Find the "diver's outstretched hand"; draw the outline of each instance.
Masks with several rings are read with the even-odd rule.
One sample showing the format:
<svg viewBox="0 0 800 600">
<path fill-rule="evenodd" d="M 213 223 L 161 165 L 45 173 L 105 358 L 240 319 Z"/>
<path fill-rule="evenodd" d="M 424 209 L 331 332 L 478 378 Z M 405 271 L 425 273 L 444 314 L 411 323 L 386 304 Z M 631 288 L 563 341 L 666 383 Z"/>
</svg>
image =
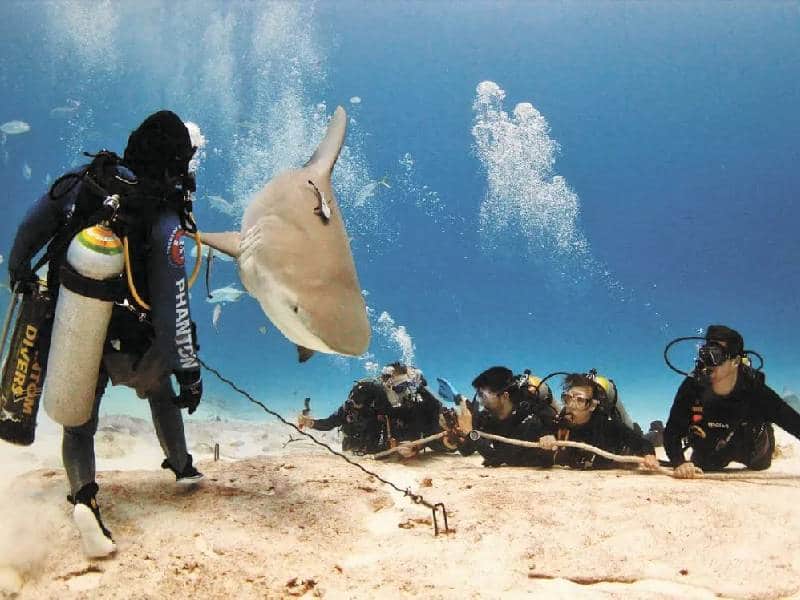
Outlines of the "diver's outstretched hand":
<svg viewBox="0 0 800 600">
<path fill-rule="evenodd" d="M 458 431 L 461 436 L 467 436 L 473 429 L 473 416 L 468 407 L 466 402 L 462 402 L 456 410 L 457 414 L 457 427 Z"/>
<path fill-rule="evenodd" d="M 703 471 L 691 462 L 687 461 L 675 468 L 673 472 L 673 477 L 680 479 L 686 479 L 701 478 L 703 475 Z"/>
<path fill-rule="evenodd" d="M 643 457 L 643 462 L 639 464 L 642 470 L 656 472 L 660 470 L 660 464 L 657 458 L 654 454 L 648 454 Z"/>
<path fill-rule="evenodd" d="M 398 443 L 395 449 L 400 456 L 405 459 L 409 459 L 414 457 L 419 453 L 419 449 L 407 441 L 403 441 Z"/>
<path fill-rule="evenodd" d="M 438 393 L 441 398 L 447 402 L 456 403 L 456 398 L 458 394 L 452 384 L 446 379 L 437 377 L 438 387 Z"/>
<path fill-rule="evenodd" d="M 304 414 L 300 414 L 297 420 L 297 424 L 300 429 L 309 428 L 313 429 L 315 421 L 312 417 Z"/>
<path fill-rule="evenodd" d="M 556 444 L 557 438 L 553 435 L 545 435 L 539 438 L 538 442 L 544 450 L 555 451 L 558 447 Z"/>
</svg>

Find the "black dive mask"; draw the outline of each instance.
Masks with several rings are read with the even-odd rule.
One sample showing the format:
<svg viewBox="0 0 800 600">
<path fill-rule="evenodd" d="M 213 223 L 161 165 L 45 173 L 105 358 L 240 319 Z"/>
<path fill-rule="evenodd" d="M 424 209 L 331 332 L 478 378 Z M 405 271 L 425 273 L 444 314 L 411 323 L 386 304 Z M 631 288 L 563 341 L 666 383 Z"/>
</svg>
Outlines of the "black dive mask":
<svg viewBox="0 0 800 600">
<path fill-rule="evenodd" d="M 675 372 L 685 376 L 694 377 L 703 382 L 707 382 L 713 369 L 719 366 L 727 360 L 738 356 L 742 357 L 743 364 L 753 371 L 760 372 L 764 364 L 764 358 L 754 350 L 744 350 L 740 352 L 732 352 L 727 348 L 714 341 L 708 341 L 705 337 L 693 336 L 675 338 L 665 346 L 663 357 L 668 367 Z M 678 343 L 699 340 L 705 343 L 699 347 L 694 370 L 690 373 L 677 368 L 670 360 L 669 353 L 671 348 Z M 752 366 L 750 357 L 756 357 L 760 360 L 758 366 Z"/>
<path fill-rule="evenodd" d="M 697 366 L 702 368 L 709 369 L 719 366 L 732 357 L 726 348 L 718 344 L 710 343 L 700 347 L 698 353 Z"/>
</svg>

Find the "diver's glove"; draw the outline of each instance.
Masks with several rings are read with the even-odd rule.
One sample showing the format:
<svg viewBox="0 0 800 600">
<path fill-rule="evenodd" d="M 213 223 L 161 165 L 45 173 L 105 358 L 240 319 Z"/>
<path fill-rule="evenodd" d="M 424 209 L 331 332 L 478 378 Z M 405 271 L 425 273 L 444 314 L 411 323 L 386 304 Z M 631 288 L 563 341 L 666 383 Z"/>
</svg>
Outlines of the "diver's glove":
<svg viewBox="0 0 800 600">
<path fill-rule="evenodd" d="M 24 264 L 18 266 L 9 268 L 10 284 L 10 288 L 13 292 L 17 287 L 16 291 L 20 293 L 24 293 L 33 289 L 33 285 L 37 282 L 37 276 L 33 273 L 29 264 Z"/>
<path fill-rule="evenodd" d="M 180 392 L 178 396 L 173 398 L 174 404 L 180 408 L 187 408 L 189 414 L 193 414 L 200 402 L 203 390 L 201 374 L 199 368 L 185 371 L 178 371 L 174 373 L 179 385 Z"/>
<path fill-rule="evenodd" d="M 456 398 L 458 394 L 452 385 L 448 380 L 441 378 L 437 377 L 438 387 L 438 393 L 441 398 L 446 401 L 452 403 L 456 403 Z"/>
</svg>

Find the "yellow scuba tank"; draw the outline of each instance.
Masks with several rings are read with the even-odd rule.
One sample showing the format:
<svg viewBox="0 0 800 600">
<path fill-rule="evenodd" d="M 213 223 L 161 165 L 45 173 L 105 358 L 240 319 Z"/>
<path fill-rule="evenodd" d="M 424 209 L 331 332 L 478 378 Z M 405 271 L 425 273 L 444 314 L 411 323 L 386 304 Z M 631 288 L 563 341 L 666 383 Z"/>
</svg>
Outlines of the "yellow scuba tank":
<svg viewBox="0 0 800 600">
<path fill-rule="evenodd" d="M 45 410 L 52 419 L 65 426 L 78 426 L 90 420 L 103 350 L 114 301 L 119 299 L 122 288 L 124 263 L 122 242 L 106 225 L 100 224 L 82 230 L 71 241 L 66 254 L 66 260 L 59 273 L 60 285 L 48 359 L 48 371 L 42 394 Z"/>
<path fill-rule="evenodd" d="M 537 395 L 537 389 L 538 391 L 538 398 L 542 401 L 552 406 L 556 409 L 551 389 L 546 382 L 542 383 L 542 378 L 527 372 L 526 371 L 527 380 L 524 385 L 527 385 L 527 391 L 532 397 Z"/>
<path fill-rule="evenodd" d="M 592 379 L 605 391 L 607 399 L 605 409 L 611 414 L 608 416 L 613 416 L 614 411 L 619 419 L 630 429 L 634 429 L 634 424 L 623 404 L 619 399 L 618 394 L 617 387 L 615 383 L 612 379 L 596 373 L 593 369 L 589 374 Z"/>
</svg>

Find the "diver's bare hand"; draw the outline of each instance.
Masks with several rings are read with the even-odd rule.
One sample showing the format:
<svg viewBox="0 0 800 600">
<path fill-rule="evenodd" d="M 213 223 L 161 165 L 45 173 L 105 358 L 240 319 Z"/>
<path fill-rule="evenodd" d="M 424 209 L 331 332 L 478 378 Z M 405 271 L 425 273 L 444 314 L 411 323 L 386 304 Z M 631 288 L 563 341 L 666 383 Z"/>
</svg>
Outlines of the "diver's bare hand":
<svg viewBox="0 0 800 600">
<path fill-rule="evenodd" d="M 465 436 L 469 434 L 473 429 L 473 421 L 472 414 L 466 404 L 466 402 L 462 402 L 457 409 L 457 428 L 460 435 Z"/>
<path fill-rule="evenodd" d="M 648 471 L 657 471 L 661 468 L 658 459 L 654 454 L 653 454 L 643 456 L 644 459 L 642 463 L 640 463 L 642 469 Z"/>
<path fill-rule="evenodd" d="M 418 454 L 418 449 L 410 444 L 410 442 L 405 441 L 399 443 L 396 447 L 397 453 L 403 458 L 412 458 Z"/>
<path fill-rule="evenodd" d="M 542 449 L 547 450 L 554 451 L 557 449 L 556 440 L 555 436 L 551 435 L 546 435 L 539 438 L 538 443 L 541 445 Z"/>
<path fill-rule="evenodd" d="M 297 424 L 300 429 L 303 429 L 307 427 L 313 429 L 315 422 L 315 420 L 309 416 L 300 414 L 298 417 L 298 421 Z"/>
<path fill-rule="evenodd" d="M 702 477 L 703 472 L 700 468 L 695 466 L 692 462 L 688 461 L 675 468 L 673 472 L 673 477 L 681 479 L 690 479 Z"/>
</svg>

